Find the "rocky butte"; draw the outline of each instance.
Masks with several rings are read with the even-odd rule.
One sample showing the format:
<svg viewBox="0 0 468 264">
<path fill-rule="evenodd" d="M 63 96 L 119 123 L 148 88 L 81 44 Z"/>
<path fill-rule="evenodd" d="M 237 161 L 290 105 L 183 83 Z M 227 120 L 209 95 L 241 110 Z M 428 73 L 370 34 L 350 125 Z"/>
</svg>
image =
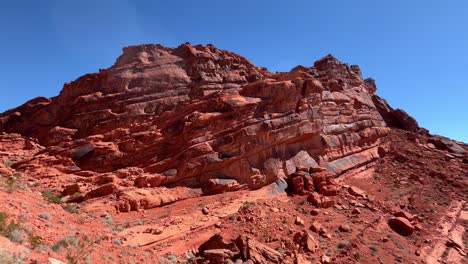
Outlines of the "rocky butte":
<svg viewBox="0 0 468 264">
<path fill-rule="evenodd" d="M 39 97 L 0 115 L 0 172 L 3 182 L 0 192 L 0 231 L 5 258 L 15 255 L 39 263 L 86 263 L 220 263 L 391 263 L 395 262 L 460 263 L 467 260 L 466 251 L 468 221 L 467 196 L 467 145 L 444 137 L 432 135 L 403 110 L 391 108 L 377 93 L 374 79 L 364 79 L 359 66 L 346 64 L 329 55 L 315 62 L 312 67 L 298 66 L 288 72 L 274 73 L 254 65 L 243 56 L 208 45 L 193 45 L 186 43 L 174 49 L 152 44 L 126 47 L 114 65 L 65 84 L 59 95 L 50 99 Z M 12 230 L 23 235 L 19 240 Z M 8 229 L 12 221 L 18 225 Z"/>
</svg>

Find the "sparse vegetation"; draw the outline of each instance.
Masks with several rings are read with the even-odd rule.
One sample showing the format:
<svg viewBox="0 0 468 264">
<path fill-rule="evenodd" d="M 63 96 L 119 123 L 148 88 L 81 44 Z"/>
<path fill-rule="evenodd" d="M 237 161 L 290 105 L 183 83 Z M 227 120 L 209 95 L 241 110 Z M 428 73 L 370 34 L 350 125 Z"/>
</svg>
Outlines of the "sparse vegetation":
<svg viewBox="0 0 468 264">
<path fill-rule="evenodd" d="M 26 237 L 26 231 L 20 228 L 16 228 L 18 229 L 13 229 L 10 233 L 8 237 L 10 240 L 11 241 L 15 243 L 22 244 L 24 241 Z"/>
<path fill-rule="evenodd" d="M 349 247 L 349 245 L 350 245 L 348 241 L 341 241 L 337 244 L 337 248 L 341 250 L 343 250 Z"/>
<path fill-rule="evenodd" d="M 31 187 L 37 187 L 41 185 L 41 182 L 35 182 L 31 184 Z"/>
<path fill-rule="evenodd" d="M 78 221 L 79 224 L 85 224 L 86 222 L 86 216 L 79 216 Z"/>
<path fill-rule="evenodd" d="M 52 215 L 50 213 L 46 212 L 41 212 L 39 215 L 39 217 L 46 220 L 50 220 L 52 219 Z"/>
<path fill-rule="evenodd" d="M 232 222 L 236 220 L 236 215 L 234 214 L 230 214 L 229 216 L 229 220 Z"/>
<path fill-rule="evenodd" d="M 7 167 L 10 167 L 15 163 L 11 161 L 7 161 L 3 163 L 5 164 L 4 165 Z"/>
<path fill-rule="evenodd" d="M 43 198 L 47 201 L 51 203 L 60 204 L 61 202 L 62 195 L 56 190 L 46 189 L 48 190 L 43 191 L 42 194 Z"/>
<path fill-rule="evenodd" d="M 92 252 L 94 246 L 94 242 L 87 237 L 86 235 L 82 234 L 76 234 L 78 235 L 69 236 L 63 239 L 59 240 L 56 244 L 52 246 L 52 251 L 58 252 L 62 250 L 66 250 L 66 258 L 68 264 L 76 264 L 86 262 Z"/>
<path fill-rule="evenodd" d="M 441 257 L 443 258 L 446 258 L 448 255 L 448 250 L 446 250 L 442 253 Z"/>
<path fill-rule="evenodd" d="M 187 253 L 186 251 L 186 258 L 187 260 L 191 260 L 195 258 L 196 257 L 195 255 L 192 251 L 188 251 Z"/>
<path fill-rule="evenodd" d="M 140 219 L 139 218 L 136 222 L 136 224 L 140 226 L 143 225 L 144 225 L 144 221 Z"/>
<path fill-rule="evenodd" d="M 277 247 L 275 250 L 280 253 L 283 254 L 284 253 L 284 249 L 280 247 Z"/>
<path fill-rule="evenodd" d="M 354 251 L 353 256 L 355 259 L 355 260 L 359 261 L 361 257 L 359 252 L 355 252 Z"/>
<path fill-rule="evenodd" d="M 112 216 L 109 215 L 109 216 L 102 222 L 108 226 L 113 226 L 114 224 L 114 222 Z"/>
<path fill-rule="evenodd" d="M 378 252 L 377 246 L 376 248 L 375 245 L 371 245 L 370 247 L 369 245 L 369 248 L 371 252 L 371 253 L 374 257 Z"/>
<path fill-rule="evenodd" d="M 19 173 L 15 173 L 7 178 L 6 178 L 5 182 L 5 186 L 7 190 L 8 193 L 12 193 L 18 189 L 26 189 L 26 185 L 22 183 L 21 179 L 22 175 Z"/>
<path fill-rule="evenodd" d="M 22 227 L 19 222 L 13 221 L 15 220 L 8 221 L 8 215 L 4 212 L 0 212 L 0 235 L 8 238 L 12 242 L 21 244 L 28 238 L 30 246 L 34 249 L 38 247 L 42 242 L 42 238 L 39 236 L 34 236 L 29 228 Z M 21 262 L 4 262 L 7 263 L 23 263 Z M 19 261 L 21 258 L 16 259 Z M 3 262 L 0 261 L 0 263 L 5 263 Z"/>
<path fill-rule="evenodd" d="M 41 245 L 42 245 L 43 240 L 42 237 L 38 236 L 30 235 L 29 237 L 29 241 L 31 248 L 35 249 L 39 247 Z"/>
<path fill-rule="evenodd" d="M 118 225 L 114 227 L 113 230 L 116 231 L 120 231 L 124 230 L 124 227 L 120 225 Z"/>
<path fill-rule="evenodd" d="M 251 207 L 256 205 L 256 203 L 254 202 L 247 201 L 243 203 L 243 208 L 246 209 L 250 208 Z"/>
<path fill-rule="evenodd" d="M 171 210 L 170 209 L 166 209 L 166 211 L 159 217 L 162 218 L 166 218 L 170 216 L 171 214 Z"/>
<path fill-rule="evenodd" d="M 0 212 L 0 235 L 9 238 L 11 241 L 11 239 L 13 235 L 13 239 L 17 241 L 21 240 L 21 242 L 25 239 L 23 238 L 22 240 L 18 238 L 19 234 L 16 230 L 21 230 L 21 225 L 13 220 L 7 223 L 7 221 L 8 215 L 4 212 Z"/>
<path fill-rule="evenodd" d="M 76 204 L 67 204 L 64 206 L 64 210 L 70 213 L 75 214 L 79 213 L 79 212 L 78 208 Z"/>
</svg>

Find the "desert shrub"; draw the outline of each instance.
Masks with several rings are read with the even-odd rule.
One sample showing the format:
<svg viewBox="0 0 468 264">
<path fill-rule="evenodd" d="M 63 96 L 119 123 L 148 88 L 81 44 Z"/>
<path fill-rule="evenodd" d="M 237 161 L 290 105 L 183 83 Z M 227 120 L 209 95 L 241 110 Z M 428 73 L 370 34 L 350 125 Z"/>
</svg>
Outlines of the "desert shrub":
<svg viewBox="0 0 468 264">
<path fill-rule="evenodd" d="M 354 252 L 353 255 L 355 259 L 355 260 L 359 261 L 361 257 L 359 252 Z"/>
<path fill-rule="evenodd" d="M 26 187 L 26 185 L 21 181 L 21 177 L 22 177 L 21 173 L 14 173 L 13 175 L 5 179 L 5 186 L 7 190 L 7 192 L 12 193 L 16 190 L 19 189 L 25 189 Z"/>
<path fill-rule="evenodd" d="M 103 219 L 103 223 L 107 225 L 108 226 L 113 226 L 114 224 L 114 222 L 112 216 L 109 215 L 104 221 Z"/>
<path fill-rule="evenodd" d="M 61 198 L 62 198 L 61 194 L 58 191 L 54 190 L 48 189 L 44 191 L 43 190 L 42 195 L 44 199 L 45 200 L 51 203 L 60 204 L 61 202 Z"/>
<path fill-rule="evenodd" d="M 114 231 L 118 231 L 119 232 L 124 230 L 124 227 L 120 225 L 118 225 L 113 228 Z"/>
<path fill-rule="evenodd" d="M 42 237 L 38 236 L 35 236 L 31 234 L 29 237 L 29 241 L 31 248 L 35 249 L 39 247 L 41 245 L 42 245 L 43 240 Z"/>
<path fill-rule="evenodd" d="M 256 204 L 255 202 L 251 202 L 247 201 L 243 203 L 243 208 L 246 209 L 250 208 L 251 207 L 256 205 Z"/>
<path fill-rule="evenodd" d="M 167 259 L 174 263 L 178 262 L 177 261 L 177 256 L 173 254 L 168 254 L 166 257 Z"/>
<path fill-rule="evenodd" d="M 64 210 L 70 213 L 77 214 L 79 212 L 78 209 L 77 205 L 75 204 L 67 204 L 64 208 Z"/>
<path fill-rule="evenodd" d="M 343 250 L 341 249 L 345 249 L 348 248 L 350 244 L 349 243 L 348 241 L 342 241 L 337 244 L 337 248 Z"/>
<path fill-rule="evenodd" d="M 371 250 L 371 255 L 375 256 L 376 255 L 377 255 L 378 250 L 376 246 L 375 245 L 371 245 L 370 247 L 369 245 L 370 252 Z"/>
<path fill-rule="evenodd" d="M 26 237 L 26 232 L 22 229 L 13 229 L 10 233 L 8 237 L 12 242 L 22 244 L 24 241 Z"/>
<path fill-rule="evenodd" d="M 94 242 L 85 235 L 83 234 L 77 234 L 72 236 L 68 236 L 63 239 L 59 240 L 56 244 L 52 246 L 52 251 L 58 252 L 62 250 L 66 250 L 66 258 L 68 264 L 77 264 L 85 262 L 90 261 L 90 257 L 89 257 L 93 250 L 94 246 Z"/>
<path fill-rule="evenodd" d="M 0 235 L 5 237 L 10 238 L 11 235 L 13 231 L 18 230 L 22 229 L 21 228 L 20 224 L 12 220 L 9 222 L 7 222 L 7 218 L 8 218 L 7 214 L 4 212 L 0 212 Z"/>
<path fill-rule="evenodd" d="M 162 218 L 166 218 L 170 216 L 171 214 L 171 210 L 170 209 L 166 209 L 166 211 L 159 217 Z"/>
<path fill-rule="evenodd" d="M 50 220 L 52 219 L 52 215 L 50 213 L 46 212 L 41 212 L 39 215 L 39 217 L 46 220 Z"/>
</svg>

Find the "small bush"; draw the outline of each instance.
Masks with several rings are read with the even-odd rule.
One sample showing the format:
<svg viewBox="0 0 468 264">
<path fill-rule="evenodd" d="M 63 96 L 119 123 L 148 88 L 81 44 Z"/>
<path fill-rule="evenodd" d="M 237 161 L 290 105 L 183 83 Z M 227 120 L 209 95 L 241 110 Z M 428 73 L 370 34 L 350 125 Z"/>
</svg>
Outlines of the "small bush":
<svg viewBox="0 0 468 264">
<path fill-rule="evenodd" d="M 5 182 L 6 184 L 7 192 L 9 193 L 13 193 L 15 190 L 20 189 L 25 189 L 26 187 L 21 181 L 21 174 L 19 173 L 14 173 L 13 175 L 7 178 Z"/>
<path fill-rule="evenodd" d="M 369 247 L 369 248 L 371 252 L 372 255 L 375 256 L 377 254 L 378 250 L 374 245 L 370 246 Z"/>
<path fill-rule="evenodd" d="M 76 204 L 67 204 L 64 208 L 64 210 L 70 213 L 75 214 L 79 213 L 79 212 L 78 208 Z"/>
<path fill-rule="evenodd" d="M 354 252 L 353 255 L 355 259 L 355 260 L 359 261 L 361 257 L 359 252 Z"/>
<path fill-rule="evenodd" d="M 230 216 L 229 214 L 229 220 L 233 222 L 234 221 L 236 220 L 236 215 L 235 214 L 231 214 Z"/>
<path fill-rule="evenodd" d="M 10 167 L 15 163 L 11 161 L 7 161 L 3 164 L 7 167 Z"/>
<path fill-rule="evenodd" d="M 41 185 L 41 182 L 35 182 L 31 184 L 31 187 L 37 187 Z"/>
<path fill-rule="evenodd" d="M 275 250 L 280 253 L 283 254 L 284 253 L 284 249 L 280 247 L 277 247 Z"/>
<path fill-rule="evenodd" d="M 191 260 L 195 258 L 196 257 L 195 255 L 192 251 L 188 251 L 187 253 L 186 251 L 186 258 L 187 260 Z"/>
<path fill-rule="evenodd" d="M 143 225 L 144 225 L 144 221 L 143 221 L 139 219 L 136 221 L 136 224 L 140 226 Z"/>
<path fill-rule="evenodd" d="M 247 209 L 251 207 L 256 205 L 256 203 L 254 202 L 249 202 L 247 201 L 243 203 L 243 208 Z"/>
<path fill-rule="evenodd" d="M 0 235 L 5 237 L 10 238 L 13 232 L 13 231 L 22 229 L 19 223 L 17 223 L 13 220 L 8 223 L 7 222 L 8 215 L 4 212 L 0 212 Z M 16 236 L 19 234 L 14 234 L 16 238 Z"/>
<path fill-rule="evenodd" d="M 43 212 L 39 214 L 39 217 L 46 220 L 51 220 L 52 218 L 51 214 L 47 212 Z"/>
<path fill-rule="evenodd" d="M 338 249 L 347 249 L 345 248 L 349 247 L 349 242 L 347 241 L 341 241 L 343 242 L 339 242 L 337 246 Z"/>
<path fill-rule="evenodd" d="M 43 240 L 42 237 L 38 236 L 30 235 L 29 238 L 29 242 L 32 248 L 35 249 L 39 247 L 41 245 L 42 245 Z"/>
<path fill-rule="evenodd" d="M 118 225 L 114 227 L 113 230 L 115 231 L 119 231 L 119 232 L 125 229 L 124 228 L 124 227 L 120 225 Z"/>
<path fill-rule="evenodd" d="M 66 250 L 66 258 L 68 264 L 76 264 L 84 262 L 88 259 L 94 247 L 94 242 L 89 239 L 88 237 L 83 234 L 78 234 L 73 236 L 69 236 L 63 239 L 58 241 L 52 248 L 53 251 L 57 252 L 62 250 Z"/>
<path fill-rule="evenodd" d="M 168 254 L 166 257 L 167 259 L 174 263 L 175 263 L 179 260 L 177 260 L 177 256 L 173 254 Z"/>
<path fill-rule="evenodd" d="M 159 217 L 161 218 L 166 218 L 170 216 L 171 214 L 171 210 L 169 209 L 165 209 L 167 210 L 163 213 L 164 214 Z"/>
<path fill-rule="evenodd" d="M 8 238 L 9 238 L 11 242 L 22 244 L 24 241 L 26 237 L 26 232 L 24 230 L 20 229 L 15 229 L 11 231 Z"/>
<path fill-rule="evenodd" d="M 62 196 L 61 195 L 58 191 L 54 190 L 46 189 L 48 190 L 43 191 L 42 194 L 43 198 L 47 201 L 51 203 L 60 204 Z"/>
<path fill-rule="evenodd" d="M 114 222 L 112 216 L 109 215 L 104 221 L 101 221 L 108 226 L 113 226 L 114 224 Z"/>
</svg>

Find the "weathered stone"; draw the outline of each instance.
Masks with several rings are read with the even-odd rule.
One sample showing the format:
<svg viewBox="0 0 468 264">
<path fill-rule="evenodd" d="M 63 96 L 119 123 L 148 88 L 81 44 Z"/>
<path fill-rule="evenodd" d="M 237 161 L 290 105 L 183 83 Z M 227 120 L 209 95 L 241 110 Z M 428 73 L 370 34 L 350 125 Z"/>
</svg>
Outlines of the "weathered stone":
<svg viewBox="0 0 468 264">
<path fill-rule="evenodd" d="M 415 217 L 411 214 L 405 211 L 400 210 L 400 211 L 395 212 L 394 215 L 396 217 L 402 217 L 408 219 L 410 221 L 412 221 L 414 218 Z"/>
<path fill-rule="evenodd" d="M 310 230 L 317 233 L 321 230 L 322 226 L 319 222 L 315 221 L 311 224 L 310 229 Z"/>
<path fill-rule="evenodd" d="M 255 189 L 268 185 L 297 172 L 308 174 L 332 173 L 319 167 L 328 168 L 336 174 L 364 165 L 377 158 L 378 140 L 389 131 L 373 100 L 376 87 L 364 80 L 359 70 L 329 56 L 317 61 L 313 67 L 297 67 L 287 73 L 274 74 L 253 65 L 250 61 L 234 53 L 218 49 L 212 45 L 193 45 L 187 43 L 173 49 L 157 45 L 143 45 L 126 47 L 113 66 L 65 84 L 59 95 L 50 99 L 36 98 L 19 107 L 0 114 L 0 132 L 18 132 L 26 137 L 31 136 L 47 147 L 42 153 L 62 159 L 82 170 L 97 173 L 113 173 L 120 179 L 132 178 L 136 187 L 183 186 L 201 188 L 204 195 L 243 189 Z M 313 182 L 307 175 L 302 175 L 303 186 L 295 179 L 297 190 L 311 192 L 315 183 L 318 191 L 329 182 Z M 118 172 L 131 166 L 141 170 L 140 174 Z M 24 163 L 36 162 L 36 157 Z"/>
<path fill-rule="evenodd" d="M 64 191 L 63 189 L 62 194 L 63 196 L 72 195 L 76 193 L 80 192 L 80 186 L 76 183 L 73 184 L 65 186 Z"/>
<path fill-rule="evenodd" d="M 308 196 L 307 200 L 314 205 L 320 208 L 328 208 L 334 206 L 334 200 L 328 197 L 321 196 L 320 194 L 316 193 L 312 193 Z"/>
<path fill-rule="evenodd" d="M 320 190 L 320 193 L 326 196 L 336 196 L 338 194 L 338 190 L 337 186 L 333 185 L 325 185 L 327 186 L 323 186 Z"/>
<path fill-rule="evenodd" d="M 239 236 L 235 241 L 236 245 L 240 250 L 242 256 L 246 259 L 248 258 L 254 262 L 252 263 L 274 263 L 276 264 L 283 263 L 284 256 L 277 251 L 259 242 L 254 239 L 243 236 Z"/>
<path fill-rule="evenodd" d="M 339 230 L 342 232 L 349 232 L 351 231 L 351 227 L 349 225 L 343 224 L 339 226 Z"/>
<path fill-rule="evenodd" d="M 85 199 L 100 197 L 112 194 L 118 190 L 118 186 L 112 183 L 108 183 L 100 186 L 93 190 L 92 190 L 85 195 Z"/>
<path fill-rule="evenodd" d="M 295 224 L 297 225 L 304 226 L 304 220 L 298 216 L 295 218 Z"/>
<path fill-rule="evenodd" d="M 414 226 L 410 223 L 408 219 L 401 217 L 392 217 L 388 222 L 389 225 L 394 231 L 403 236 L 408 236 L 412 234 L 414 230 Z"/>
<path fill-rule="evenodd" d="M 365 192 L 359 188 L 354 186 L 350 186 L 348 189 L 348 191 L 351 195 L 355 196 L 362 197 L 365 195 Z"/>
</svg>

